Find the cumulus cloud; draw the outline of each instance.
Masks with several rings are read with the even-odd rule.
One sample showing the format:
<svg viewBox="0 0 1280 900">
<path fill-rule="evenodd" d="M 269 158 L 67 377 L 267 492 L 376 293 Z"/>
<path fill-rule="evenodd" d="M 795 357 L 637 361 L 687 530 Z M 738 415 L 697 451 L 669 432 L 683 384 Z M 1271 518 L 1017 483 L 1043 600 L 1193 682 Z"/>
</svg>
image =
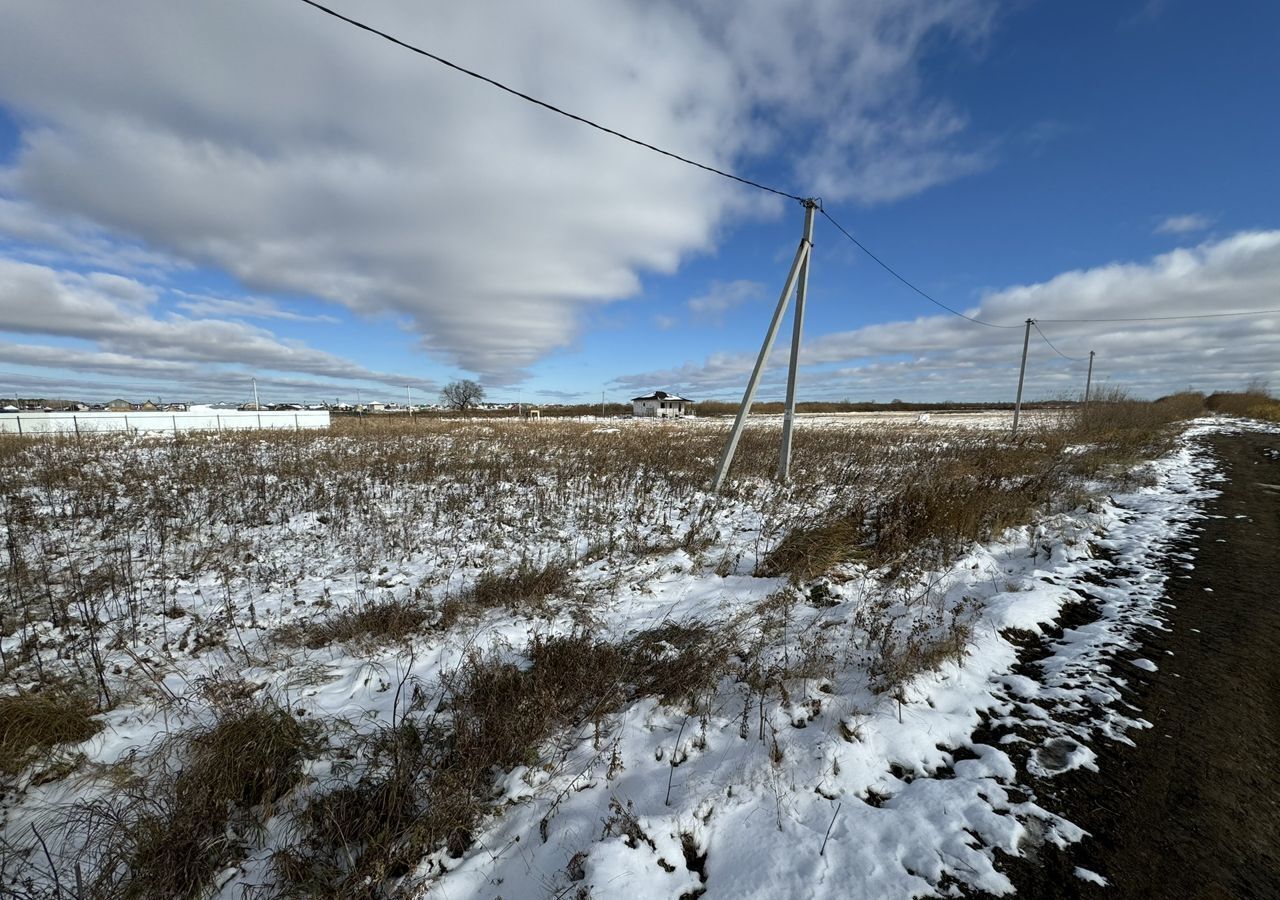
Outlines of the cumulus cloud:
<svg viewBox="0 0 1280 900">
<path fill-rule="evenodd" d="M 1212 224 L 1212 220 L 1208 216 L 1201 214 L 1181 214 L 1164 217 L 1155 227 L 1155 232 L 1159 234 L 1184 235 L 1204 230 Z"/>
<path fill-rule="evenodd" d="M 691 255 L 709 251 L 726 216 L 769 214 L 780 207 L 722 181 L 555 117 L 295 4 L 135 0 L 107 5 L 60 0 L 0 0 L 0 102 L 20 113 L 20 150 L 0 179 L 12 215 L 20 205 L 136 240 L 147 252 L 227 272 L 253 293 L 315 296 L 366 315 L 388 314 L 409 324 L 429 354 L 497 383 L 513 381 L 549 352 L 570 345 L 593 306 L 638 293 L 644 273 L 670 273 Z M 990 28 L 994 0 L 707 0 L 694 4 L 632 0 L 569 0 L 551 5 L 504 0 L 483 6 L 402 2 L 340 6 L 376 25 L 586 115 L 712 164 L 749 171 L 769 154 L 781 153 L 794 189 L 874 203 L 905 196 L 986 165 L 987 152 L 967 139 L 964 112 L 922 90 L 919 67 L 926 43 L 942 38 L 979 46 Z M 85 237 L 69 230 L 42 239 L 28 218 L 8 226 L 68 250 Z M 783 137 L 806 134 L 802 152 Z"/>
<path fill-rule="evenodd" d="M 1280 382 L 1280 313 L 1252 316 L 1137 322 L 1082 322 L 1069 320 L 1188 316 L 1280 308 L 1280 231 L 1247 232 L 1162 254 L 1144 263 L 1119 263 L 1062 273 L 1048 280 L 989 292 L 968 314 L 1008 328 L 984 328 L 949 315 L 928 316 L 824 335 L 807 342 L 802 352 L 804 389 L 819 397 L 886 398 L 886 392 L 907 399 L 1002 399 L 1001 386 L 1012 386 L 1019 362 L 1025 318 L 1033 317 L 1060 352 L 1083 360 L 1091 349 L 1097 352 L 1096 376 L 1113 380 L 1140 394 L 1157 395 L 1192 386 L 1210 390 L 1240 388 L 1256 377 Z M 622 377 L 620 386 L 665 385 L 703 395 L 730 396 L 742 390 L 754 359 L 754 352 L 712 354 L 704 362 Z M 1062 360 L 1033 330 L 1028 379 L 1033 395 L 1047 397 L 1077 393 L 1083 388 L 1083 361 Z M 780 387 L 786 362 L 785 345 L 774 350 L 765 389 Z"/>
</svg>

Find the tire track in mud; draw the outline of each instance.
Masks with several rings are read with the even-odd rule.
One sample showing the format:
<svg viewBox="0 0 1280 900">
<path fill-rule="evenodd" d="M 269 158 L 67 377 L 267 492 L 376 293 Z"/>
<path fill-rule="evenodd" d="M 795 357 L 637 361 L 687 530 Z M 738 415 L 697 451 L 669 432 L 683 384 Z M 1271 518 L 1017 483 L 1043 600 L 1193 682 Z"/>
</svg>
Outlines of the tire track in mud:
<svg viewBox="0 0 1280 900">
<path fill-rule="evenodd" d="M 1074 751 L 1071 728 L 1089 729 L 1087 709 L 1051 710 L 1067 727 L 993 721 L 977 739 L 1002 745 L 1016 760 L 1037 803 L 1086 830 L 1085 839 L 1064 849 L 1049 845 L 1029 849 L 1025 858 L 1004 857 L 1000 865 L 1024 898 L 1280 898 L 1280 487 L 1280 435 L 1244 432 L 1201 437 L 1226 480 L 1215 485 L 1222 493 L 1202 505 L 1202 517 L 1165 553 L 1167 579 L 1158 622 L 1147 623 L 1135 634 L 1142 647 L 1119 647 L 1106 663 L 1121 694 L 1111 705 L 1143 727 L 1128 729 L 1123 740 L 1087 740 L 1097 772 L 1082 767 L 1043 776 L 1067 763 Z M 1024 638 L 1018 674 L 1038 681 L 1057 641 L 1099 619 L 1099 603 L 1125 574 L 1105 557 L 1086 584 L 1073 586 L 1086 600 L 1066 605 L 1053 633 Z M 1078 868 L 1102 875 L 1110 884 L 1104 887 L 1079 877 Z"/>
</svg>

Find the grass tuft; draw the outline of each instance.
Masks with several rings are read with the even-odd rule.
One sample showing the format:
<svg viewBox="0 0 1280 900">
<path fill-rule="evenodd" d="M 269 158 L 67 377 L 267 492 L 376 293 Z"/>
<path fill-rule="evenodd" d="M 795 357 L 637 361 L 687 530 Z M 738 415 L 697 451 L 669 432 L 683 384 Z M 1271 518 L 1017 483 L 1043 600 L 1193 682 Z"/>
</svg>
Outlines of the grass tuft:
<svg viewBox="0 0 1280 900">
<path fill-rule="evenodd" d="M 187 733 L 156 753 L 157 772 L 152 779 L 138 778 L 126 785 L 113 799 L 88 804 L 78 818 L 96 863 L 91 896 L 129 899 L 159 897 L 192 898 L 205 895 L 216 872 L 240 859 L 278 802 L 300 781 L 302 766 L 312 743 L 294 715 L 267 699 L 240 703 L 219 711 L 213 724 Z"/>
<path fill-rule="evenodd" d="M 288 646 L 300 646 L 316 650 L 335 643 L 367 645 L 401 641 L 423 630 L 437 614 L 417 597 L 364 602 L 313 621 L 286 625 L 276 632 L 277 639 Z"/>
<path fill-rule="evenodd" d="M 819 577 L 838 565 L 856 558 L 865 552 L 863 546 L 867 539 L 867 531 L 860 518 L 844 513 L 838 517 L 793 527 L 767 555 L 758 567 L 756 574 L 765 577 L 789 576 L 798 583 L 807 583 Z"/>
<path fill-rule="evenodd" d="M 93 698 L 88 695 L 50 686 L 40 692 L 0 697 L 0 775 L 16 776 L 33 763 L 45 757 L 59 745 L 79 743 L 89 739 L 101 729 L 101 722 L 94 718 L 97 711 Z"/>
</svg>

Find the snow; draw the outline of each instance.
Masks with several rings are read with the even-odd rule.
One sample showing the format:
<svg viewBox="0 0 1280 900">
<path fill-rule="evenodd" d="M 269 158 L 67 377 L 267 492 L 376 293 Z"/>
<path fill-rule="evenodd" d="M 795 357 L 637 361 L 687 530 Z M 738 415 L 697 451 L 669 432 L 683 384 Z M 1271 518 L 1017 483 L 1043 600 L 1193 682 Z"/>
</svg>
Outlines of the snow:
<svg viewBox="0 0 1280 900">
<path fill-rule="evenodd" d="M 434 898 L 571 896 L 581 886 L 594 898 L 677 898 L 705 887 L 713 897 L 917 897 L 949 892 L 952 881 L 1000 896 L 1013 890 L 996 859 L 1080 840 L 1081 829 L 1035 802 L 1035 780 L 1096 765 L 1094 746 L 1148 726 L 1125 701 L 1117 659 L 1140 648 L 1143 630 L 1161 627 L 1167 549 L 1192 529 L 1201 503 L 1214 495 L 1212 465 L 1191 438 L 1225 426 L 1216 421 L 1197 423 L 1169 456 L 1149 464 L 1146 485 L 1008 532 L 904 587 L 887 587 L 878 573 L 853 564 L 825 584 L 831 602 L 817 605 L 793 595 L 782 636 L 765 645 L 772 659 L 807 651 L 840 661 L 829 678 L 796 678 L 757 706 L 740 684 L 721 683 L 701 716 L 644 698 L 611 717 L 602 743 L 590 728 L 562 737 L 544 759 L 497 775 L 497 809 L 462 858 L 428 857 L 419 867 Z M 324 557 L 316 513 L 289 514 L 271 525 L 291 554 L 254 560 L 279 573 L 278 586 L 237 597 L 232 615 L 249 647 L 152 659 L 138 669 L 155 693 L 107 712 L 105 729 L 75 749 L 93 763 L 111 764 L 156 745 L 163 735 L 208 715 L 198 704 L 165 703 L 162 696 L 194 698 L 202 680 L 223 671 L 264 686 L 309 718 L 347 720 L 362 728 L 393 720 L 401 684 L 433 685 L 473 650 L 518 654 L 533 634 L 572 634 L 579 614 L 564 608 L 538 621 L 502 609 L 443 639 L 369 649 L 339 645 L 285 652 L 269 642 L 270 629 L 317 614 L 317 608 L 351 606 L 372 595 L 404 597 L 425 582 L 446 594 L 495 561 L 549 558 L 566 543 L 584 553 L 594 537 L 583 523 L 567 520 L 537 538 L 464 512 L 441 523 L 433 547 L 407 548 L 394 560 L 357 541 L 344 560 Z M 714 554 L 735 562 L 725 569 L 675 547 L 621 562 L 608 556 L 575 571 L 577 589 L 595 597 L 589 616 L 600 634 L 618 640 L 664 623 L 702 623 L 766 636 L 761 608 L 789 588 L 785 579 L 751 576 L 771 523 L 748 503 L 713 506 L 704 500 L 640 522 L 646 541 L 686 528 L 705 511 L 720 538 Z M 918 612 L 904 598 L 927 591 L 940 619 L 965 616 L 972 627 L 964 653 L 905 680 L 891 696 L 875 691 L 867 662 L 866 616 L 878 600 L 900 613 L 904 630 Z M 142 627 L 170 647 L 185 639 L 193 618 L 226 614 L 224 584 L 210 576 L 169 584 L 182 618 L 153 617 Z M 106 784 L 70 778 L 8 796 L 2 826 L 15 839 L 54 807 L 110 789 Z M 227 877 L 217 896 L 231 898 L 269 877 L 271 841 L 288 831 L 285 811 L 267 823 L 263 843 Z M 1019 660 L 1018 635 L 1039 636 L 1047 651 L 1034 673 L 1010 671 Z M 342 778 L 330 760 L 317 760 L 308 773 L 315 786 Z M 974 739 L 979 725 L 1007 731 L 995 746 Z M 1067 608 L 1092 611 L 1083 623 L 1058 628 Z M 1023 769 L 1009 752 L 1024 741 L 1035 744 Z M 409 500 L 385 499 L 387 515 L 410 514 Z M 1076 877 L 1105 886 L 1105 877 L 1078 867 Z M 1155 673 L 1156 664 L 1137 657 L 1131 665 Z M 808 427 L 843 427 L 833 416 Z M 619 429 L 603 428 L 592 439 L 607 440 Z M 934 413 L 929 429 L 955 417 Z"/>
<path fill-rule="evenodd" d="M 1088 869 L 1081 867 L 1074 868 L 1074 875 L 1080 879 L 1104 887 L 1109 886 L 1109 881 L 1101 875 Z"/>
</svg>

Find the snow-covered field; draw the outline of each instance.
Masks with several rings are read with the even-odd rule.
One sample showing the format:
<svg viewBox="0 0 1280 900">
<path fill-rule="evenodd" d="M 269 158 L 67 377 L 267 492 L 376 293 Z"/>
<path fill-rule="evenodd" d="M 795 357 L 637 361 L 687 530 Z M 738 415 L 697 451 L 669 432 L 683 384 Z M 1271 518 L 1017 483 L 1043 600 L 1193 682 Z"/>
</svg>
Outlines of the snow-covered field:
<svg viewBox="0 0 1280 900">
<path fill-rule="evenodd" d="M 1034 779 L 1092 763 L 1092 746 L 1146 724 L 1121 699 L 1124 674 L 1110 659 L 1160 616 L 1164 548 L 1183 534 L 1212 486 L 1213 472 L 1185 435 L 1135 473 L 1114 467 L 1114 447 L 1071 443 L 1054 428 L 1019 435 L 913 421 L 909 427 L 853 425 L 837 416 L 798 430 L 791 485 L 771 482 L 776 431 L 766 423 L 748 430 L 732 487 L 720 498 L 705 492 L 725 424 L 439 423 L 310 434 L 110 437 L 90 446 L 68 442 L 5 443 L 3 636 L 4 695 L 71 694 L 92 705 L 93 733 L 1 771 L 4 880 L 40 897 L 82 880 L 103 896 L 160 896 L 138 882 L 160 844 L 182 846 L 170 833 L 193 792 L 182 772 L 200 771 L 221 725 L 246 711 L 284 710 L 298 741 L 267 791 L 212 799 L 222 818 L 195 834 L 197 887 L 219 897 L 295 895 L 464 897 L 915 896 L 1010 890 L 996 857 L 1080 838 L 1078 828 L 1036 803 Z M 354 808 L 380 811 L 378 840 L 335 826 Z M 1044 643 L 1040 678 L 1013 673 L 1020 645 Z M 1065 607 L 1088 608 L 1085 624 L 1042 638 Z M 484 758 L 478 773 L 459 748 Z M 1204 419 L 1192 431 L 1229 426 Z"/>
</svg>

